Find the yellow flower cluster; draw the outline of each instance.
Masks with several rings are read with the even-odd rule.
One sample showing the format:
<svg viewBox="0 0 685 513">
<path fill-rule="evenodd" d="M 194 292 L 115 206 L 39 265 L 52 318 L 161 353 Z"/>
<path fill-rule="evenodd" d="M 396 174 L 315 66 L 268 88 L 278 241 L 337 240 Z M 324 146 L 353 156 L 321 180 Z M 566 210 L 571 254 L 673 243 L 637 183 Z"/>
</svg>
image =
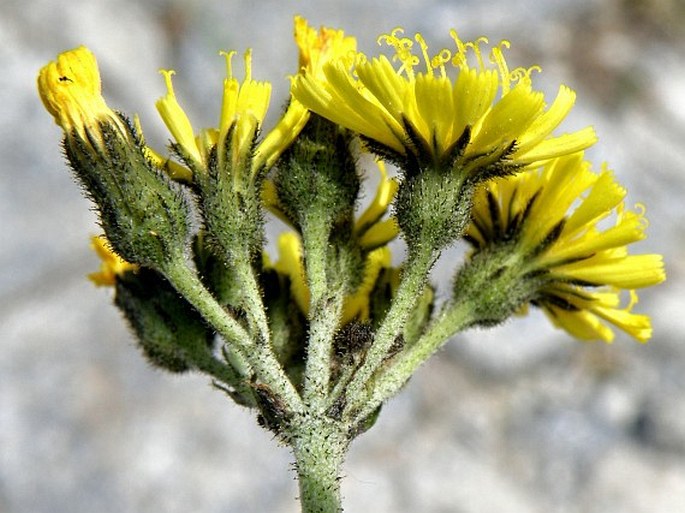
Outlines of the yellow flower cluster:
<svg viewBox="0 0 685 513">
<path fill-rule="evenodd" d="M 196 132 L 174 93 L 171 70 L 162 71 L 168 92 L 156 102 L 159 113 L 174 138 L 182 162 L 176 162 L 146 148 L 149 159 L 177 180 L 190 181 L 208 165 L 211 149 L 216 148 L 218 161 L 231 158 L 230 169 L 251 177 L 272 167 L 306 124 L 311 111 L 359 134 L 370 148 L 401 163 L 410 161 L 422 166 L 448 166 L 471 178 L 514 175 L 489 181 L 476 193 L 471 223 L 464 236 L 481 252 L 492 246 L 510 245 L 514 253 L 521 256 L 530 275 L 544 276 L 544 284 L 529 302 L 544 309 L 554 323 L 581 339 L 613 340 L 609 322 L 643 342 L 652 335 L 649 317 L 631 313 L 637 298 L 634 289 L 653 285 L 666 279 L 660 255 L 628 255 L 627 245 L 643 238 L 646 224 L 641 210 L 631 211 L 624 207 L 625 192 L 605 167 L 597 174 L 583 158 L 582 151 L 597 141 L 592 127 L 563 135 L 552 135 L 574 105 L 575 93 L 563 84 L 549 106 L 542 92 L 533 89 L 531 76 L 536 67 L 510 70 L 502 51 L 510 45 L 505 40 L 484 55 L 485 38 L 463 42 L 453 30 L 454 47 L 431 55 L 423 36 L 404 37 L 400 28 L 378 38 L 392 48 L 395 55 L 369 58 L 356 50 L 356 40 L 341 31 L 323 27 L 316 31 L 302 17 L 295 17 L 295 40 L 299 50 L 299 70 L 292 79 L 290 104 L 279 122 L 260 140 L 259 136 L 270 102 L 271 84 L 252 79 L 251 51 L 245 52 L 243 81 L 234 78 L 232 60 L 235 52 L 223 53 L 227 67 L 218 126 Z M 63 53 L 39 72 L 38 87 L 43 104 L 63 130 L 93 144 L 101 144 L 100 124 L 108 123 L 128 134 L 121 117 L 108 107 L 101 95 L 100 78 L 94 55 L 83 46 Z M 369 296 L 381 268 L 391 266 L 387 243 L 398 235 L 396 220 L 384 218 L 399 186 L 380 163 L 381 182 L 371 204 L 356 221 L 355 234 L 367 255 L 363 284 L 345 302 L 344 319 L 367 318 Z M 279 240 L 280 258 L 272 267 L 290 278 L 294 300 L 306 314 L 309 302 L 299 234 L 289 232 Z M 102 270 L 89 276 L 99 285 L 113 285 L 116 276 L 135 268 L 112 253 L 103 238 L 94 238 L 93 246 L 103 260 Z M 262 198 L 264 205 L 279 214 L 275 185 L 266 179 Z M 627 307 L 620 307 L 622 289 L 631 298 Z M 608 228 L 599 222 L 613 214 L 614 224 Z M 497 165 L 502 173 L 487 172 Z"/>
</svg>

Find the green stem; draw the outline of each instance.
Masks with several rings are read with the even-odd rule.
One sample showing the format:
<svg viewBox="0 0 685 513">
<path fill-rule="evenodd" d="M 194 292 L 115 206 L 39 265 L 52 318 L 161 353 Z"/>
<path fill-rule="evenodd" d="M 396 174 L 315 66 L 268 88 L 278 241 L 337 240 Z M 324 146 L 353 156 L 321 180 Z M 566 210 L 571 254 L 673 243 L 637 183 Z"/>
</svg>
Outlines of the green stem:
<svg viewBox="0 0 685 513">
<path fill-rule="evenodd" d="M 302 513 L 342 513 L 342 506 L 340 490 L 340 473 L 348 446 L 347 431 L 341 424 L 324 417 L 303 416 L 291 429 L 292 433 L 292 445 L 296 463 L 296 468 L 298 476 Z"/>
<path fill-rule="evenodd" d="M 309 331 L 303 396 L 306 404 L 312 404 L 316 410 L 324 403 L 328 395 L 331 369 L 331 354 L 334 334 L 342 311 L 343 295 L 341 290 L 331 290 L 326 268 L 327 258 L 327 247 L 330 233 L 329 224 L 325 219 L 318 216 L 310 216 L 311 220 L 303 225 L 303 242 L 307 280 L 310 292 L 309 321 Z"/>
<path fill-rule="evenodd" d="M 255 325 L 262 339 L 265 344 L 270 344 L 270 331 L 262 296 L 255 274 L 248 251 L 244 251 L 244 254 L 233 259 L 234 265 L 238 280 L 242 287 L 243 298 L 245 302 L 246 311 L 251 323 Z"/>
<path fill-rule="evenodd" d="M 425 285 L 429 271 L 435 259 L 435 251 L 418 246 L 415 252 L 410 251 L 400 284 L 394 299 L 368 351 L 364 362 L 357 372 L 347 388 L 347 404 L 346 413 L 354 413 L 363 406 L 366 396 L 365 390 L 367 383 L 383 362 L 396 338 L 402 332 L 404 325 Z"/>
<path fill-rule="evenodd" d="M 269 346 L 265 344 L 256 345 L 244 328 L 222 307 L 200 281 L 195 272 L 190 269 L 182 258 L 178 257 L 170 261 L 163 270 L 165 275 L 170 282 L 186 300 L 190 302 L 210 325 L 212 325 L 228 344 L 233 346 L 237 353 L 241 353 L 249 363 L 259 380 L 269 387 L 272 391 L 282 399 L 292 412 L 301 411 L 302 402 L 297 392 L 273 354 Z"/>
<path fill-rule="evenodd" d="M 324 411 L 328 411 L 335 403 L 335 402 L 344 392 L 355 373 L 356 369 L 356 365 L 350 365 L 342 370 L 341 374 L 335 382 L 335 383 L 324 406 Z"/>
<path fill-rule="evenodd" d="M 462 302 L 452 306 L 438 317 L 427 330 L 411 347 L 397 355 L 388 367 L 382 371 L 375 381 L 372 389 L 363 403 L 362 409 L 356 414 L 354 422 L 356 423 L 361 421 L 376 410 L 380 404 L 395 395 L 418 368 L 456 333 L 463 330 L 473 322 L 472 305 L 468 302 Z"/>
<path fill-rule="evenodd" d="M 220 382 L 230 387 L 246 400 L 254 402 L 253 397 L 253 391 L 238 370 L 229 364 L 218 361 L 209 351 L 199 356 L 194 358 L 193 363 L 198 370 L 211 376 Z"/>
<path fill-rule="evenodd" d="M 339 323 L 343 304 L 343 295 L 341 290 L 330 299 L 319 301 L 316 305 L 312 305 L 313 309 L 310 316 L 310 323 L 308 339 L 308 353 L 305 373 L 304 390 L 303 396 L 306 403 L 312 405 L 316 411 L 324 405 L 328 397 L 331 371 L 331 355 L 334 335 Z"/>
</svg>

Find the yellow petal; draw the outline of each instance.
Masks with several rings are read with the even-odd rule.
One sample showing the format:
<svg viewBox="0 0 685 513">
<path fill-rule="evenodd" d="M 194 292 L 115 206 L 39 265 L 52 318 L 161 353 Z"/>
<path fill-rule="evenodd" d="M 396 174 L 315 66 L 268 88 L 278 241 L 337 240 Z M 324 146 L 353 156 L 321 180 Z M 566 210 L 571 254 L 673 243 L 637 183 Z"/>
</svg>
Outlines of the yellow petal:
<svg viewBox="0 0 685 513">
<path fill-rule="evenodd" d="M 394 239 L 399 235 L 400 231 L 399 227 L 395 218 L 390 218 L 372 225 L 362 236 L 359 242 L 362 248 L 367 249 L 378 248 L 376 247 L 384 246 Z"/>
<path fill-rule="evenodd" d="M 299 66 L 298 71 L 305 69 L 316 76 L 320 76 L 324 64 L 335 58 L 344 58 L 356 51 L 356 38 L 349 36 L 345 36 L 343 31 L 322 26 L 318 31 L 309 25 L 306 19 L 300 16 L 295 16 L 295 40 L 299 50 Z"/>
<path fill-rule="evenodd" d="M 650 316 L 630 313 L 629 311 L 620 309 L 608 309 L 599 307 L 593 311 L 599 316 L 619 328 L 633 337 L 640 342 L 646 342 L 652 337 L 652 329 Z"/>
<path fill-rule="evenodd" d="M 474 135 L 474 140 L 468 153 L 480 153 L 488 148 L 515 140 L 519 134 L 523 133 L 541 112 L 544 105 L 543 93 L 532 91 L 527 85 L 519 84 L 494 105 L 483 120 L 482 124 Z"/>
<path fill-rule="evenodd" d="M 382 216 L 386 214 L 399 186 L 396 180 L 388 178 L 385 164 L 381 161 L 376 161 L 381 177 L 374 199 L 357 220 L 355 224 L 355 233 L 362 234 L 381 218 Z"/>
<path fill-rule="evenodd" d="M 175 180 L 188 183 L 192 183 L 193 177 L 192 172 L 187 168 L 170 159 L 164 157 L 149 146 L 145 146 L 145 153 L 148 159 L 157 167 L 166 171 L 169 176 L 172 180 Z"/>
<path fill-rule="evenodd" d="M 173 88 L 171 77 L 174 73 L 172 70 L 159 70 L 164 77 L 167 90 L 167 94 L 156 102 L 156 106 L 163 121 L 173 136 L 176 141 L 186 153 L 198 163 L 202 161 L 200 151 L 196 143 L 192 126 L 187 116 L 177 101 Z"/>
<path fill-rule="evenodd" d="M 599 258 L 590 259 L 554 268 L 553 274 L 600 285 L 610 285 L 621 288 L 628 289 L 641 288 L 658 284 L 664 281 L 666 277 L 663 265 L 663 256 L 655 254 L 647 255 L 633 255 L 615 259 L 611 258 L 603 261 Z"/>
<path fill-rule="evenodd" d="M 547 137 L 563 120 L 567 116 L 574 104 L 575 100 L 575 92 L 562 84 L 554 101 L 550 107 L 531 124 L 523 135 L 517 141 L 518 152 L 524 153 Z"/>
<path fill-rule="evenodd" d="M 390 266 L 391 260 L 391 254 L 389 248 L 386 246 L 377 249 L 369 253 L 366 259 L 363 280 L 355 293 L 345 298 L 341 323 L 344 324 L 356 318 L 363 320 L 367 320 L 369 316 L 370 295 L 376 283 L 379 274 L 382 268 Z"/>
<path fill-rule="evenodd" d="M 555 137 L 542 141 L 527 152 L 516 153 L 516 161 L 525 165 L 543 161 L 553 158 L 578 152 L 586 149 L 594 144 L 597 140 L 596 133 L 592 127 L 587 127 L 576 132 Z"/>
<path fill-rule="evenodd" d="M 290 145 L 299 134 L 306 124 L 309 119 L 309 112 L 301 103 L 294 99 L 292 99 L 285 113 L 276 125 L 267 135 L 256 150 L 253 162 L 253 172 L 262 167 L 269 169 L 274 165 L 280 156 Z"/>
<path fill-rule="evenodd" d="M 584 226 L 595 222 L 604 217 L 622 201 L 626 194 L 626 189 L 619 185 L 610 172 L 604 171 L 599 177 L 588 195 L 568 218 L 565 225 L 565 230 L 571 233 Z"/>
<path fill-rule="evenodd" d="M 97 138 L 99 133 L 98 122 L 110 122 L 120 129 L 122 133 L 126 133 L 123 124 L 116 113 L 109 108 L 101 94 L 100 75 L 95 57 L 90 50 L 83 46 L 60 53 L 55 61 L 49 63 L 41 69 L 37 78 L 37 84 L 40 97 L 45 107 L 60 127 L 68 134 L 75 129 L 83 140 L 87 140 L 86 130 L 90 129 Z"/>
<path fill-rule="evenodd" d="M 473 127 L 485 114 L 494 102 L 498 89 L 498 73 L 494 70 L 479 71 L 475 69 L 462 69 L 459 74 L 454 87 L 453 94 L 454 116 L 452 133 L 458 138 L 467 126 Z"/>
<path fill-rule="evenodd" d="M 569 311 L 555 307 L 546 307 L 544 310 L 554 325 L 566 331 L 571 335 L 579 339 L 588 341 L 595 340 L 602 340 L 606 342 L 612 342 L 614 338 L 614 334 L 612 330 L 603 324 L 597 316 L 586 310 L 576 311 Z"/>
<path fill-rule="evenodd" d="M 305 278 L 305 274 L 302 256 L 302 246 L 299 236 L 293 232 L 285 232 L 279 236 L 278 241 L 279 259 L 274 266 L 277 271 L 290 278 L 291 288 L 291 293 L 295 301 L 302 312 L 307 315 L 309 310 L 310 294 Z"/>
<path fill-rule="evenodd" d="M 91 238 L 91 247 L 102 260 L 99 272 L 89 273 L 88 278 L 98 286 L 114 286 L 116 283 L 116 277 L 122 275 L 126 272 L 138 270 L 138 266 L 127 262 L 112 250 L 107 239 L 103 236 L 96 236 Z"/>
</svg>

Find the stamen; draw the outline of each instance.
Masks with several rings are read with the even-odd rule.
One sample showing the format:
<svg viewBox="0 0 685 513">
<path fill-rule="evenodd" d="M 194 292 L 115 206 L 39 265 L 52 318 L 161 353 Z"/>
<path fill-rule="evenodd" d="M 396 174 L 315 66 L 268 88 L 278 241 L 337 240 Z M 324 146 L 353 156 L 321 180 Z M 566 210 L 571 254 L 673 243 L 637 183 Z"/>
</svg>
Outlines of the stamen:
<svg viewBox="0 0 685 513">
<path fill-rule="evenodd" d="M 394 48 L 395 54 L 392 59 L 394 61 L 400 61 L 402 64 L 397 72 L 400 74 L 404 72 L 410 80 L 414 78 L 413 68 L 417 65 L 419 61 L 418 57 L 414 56 L 411 50 L 414 42 L 409 38 L 401 37 L 396 36 L 405 32 L 401 27 L 397 27 L 389 34 L 380 36 L 377 41 L 379 45 L 383 42 Z"/>
<path fill-rule="evenodd" d="M 232 59 L 233 57 L 237 52 L 234 50 L 228 52 L 222 51 L 219 52 L 220 55 L 225 57 L 226 63 L 226 75 L 228 79 L 233 78 L 232 65 Z"/>
<path fill-rule="evenodd" d="M 442 78 L 445 78 L 447 75 L 445 67 L 445 64 L 451 60 L 452 56 L 451 52 L 447 49 L 443 49 L 436 55 L 435 55 L 431 61 L 431 65 L 433 69 L 439 68 L 440 72 Z"/>
<path fill-rule="evenodd" d="M 475 55 L 480 69 L 481 71 L 485 70 L 486 66 L 485 65 L 482 57 L 482 53 L 480 49 L 480 44 L 488 44 L 488 38 L 482 36 L 472 42 L 465 43 L 464 47 L 473 49 Z"/>
<path fill-rule="evenodd" d="M 380 46 L 384 42 L 391 46 L 396 46 L 394 42 L 398 40 L 397 34 L 403 34 L 405 30 L 401 27 L 396 27 L 388 34 L 383 34 L 377 38 L 377 42 Z"/>
<path fill-rule="evenodd" d="M 244 55 L 245 71 L 245 76 L 244 83 L 250 82 L 252 79 L 251 77 L 252 51 L 251 49 L 247 49 Z"/>
<path fill-rule="evenodd" d="M 415 34 L 415 39 L 419 44 L 421 48 L 421 52 L 425 62 L 426 68 L 427 73 L 433 73 L 433 67 L 428 52 L 428 47 L 424 39 L 420 33 Z"/>
<path fill-rule="evenodd" d="M 637 304 L 639 299 L 637 294 L 635 290 L 633 289 L 629 291 L 630 297 L 630 301 L 626 308 L 625 309 L 626 312 L 631 312 L 633 307 Z"/>
<path fill-rule="evenodd" d="M 515 69 L 511 72 L 511 82 L 517 83 L 521 82 L 526 83 L 531 83 L 531 74 L 534 72 L 542 72 L 541 66 L 535 65 L 528 68 L 519 67 Z"/>
<path fill-rule="evenodd" d="M 160 69 L 159 72 L 163 75 L 168 94 L 175 98 L 175 94 L 173 88 L 171 76 L 175 74 L 175 70 L 170 70 Z"/>
<path fill-rule="evenodd" d="M 499 43 L 499 45 L 492 48 L 490 57 L 490 61 L 496 64 L 498 68 L 501 80 L 502 94 L 503 95 L 507 94 L 510 89 L 511 76 L 505 59 L 503 53 L 503 49 L 511 47 L 509 41 L 504 40 Z"/>
<path fill-rule="evenodd" d="M 459 37 L 457 32 L 453 29 L 450 30 L 450 35 L 454 41 L 457 49 L 457 52 L 454 56 L 452 60 L 452 64 L 456 67 L 465 69 L 469 68 L 466 57 L 466 49 L 464 44 Z"/>
</svg>

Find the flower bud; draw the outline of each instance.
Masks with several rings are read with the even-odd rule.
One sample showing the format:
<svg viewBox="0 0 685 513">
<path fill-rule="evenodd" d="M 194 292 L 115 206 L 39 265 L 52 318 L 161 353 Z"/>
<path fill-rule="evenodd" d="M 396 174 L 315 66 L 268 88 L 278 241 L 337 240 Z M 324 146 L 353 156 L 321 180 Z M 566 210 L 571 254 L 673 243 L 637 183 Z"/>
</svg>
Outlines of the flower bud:
<svg viewBox="0 0 685 513">
<path fill-rule="evenodd" d="M 127 273 L 116 280 L 116 304 L 124 314 L 137 338 L 138 344 L 151 364 L 171 372 L 184 372 L 192 369 L 195 362 L 205 361 L 210 351 L 213 335 L 200 316 L 185 299 L 179 296 L 173 287 L 158 273 L 149 269 L 141 269 L 135 273 Z"/>
<path fill-rule="evenodd" d="M 65 132 L 64 147 L 68 161 L 86 192 L 96 205 L 105 233 L 114 250 L 127 262 L 161 269 L 167 261 L 185 251 L 190 237 L 190 205 L 182 189 L 153 165 L 149 159 L 141 136 L 125 117 L 111 110 L 100 95 L 100 77 L 94 56 L 87 48 L 80 47 L 58 55 L 58 59 L 41 69 L 38 78 L 38 90 L 45 106 Z"/>
</svg>

